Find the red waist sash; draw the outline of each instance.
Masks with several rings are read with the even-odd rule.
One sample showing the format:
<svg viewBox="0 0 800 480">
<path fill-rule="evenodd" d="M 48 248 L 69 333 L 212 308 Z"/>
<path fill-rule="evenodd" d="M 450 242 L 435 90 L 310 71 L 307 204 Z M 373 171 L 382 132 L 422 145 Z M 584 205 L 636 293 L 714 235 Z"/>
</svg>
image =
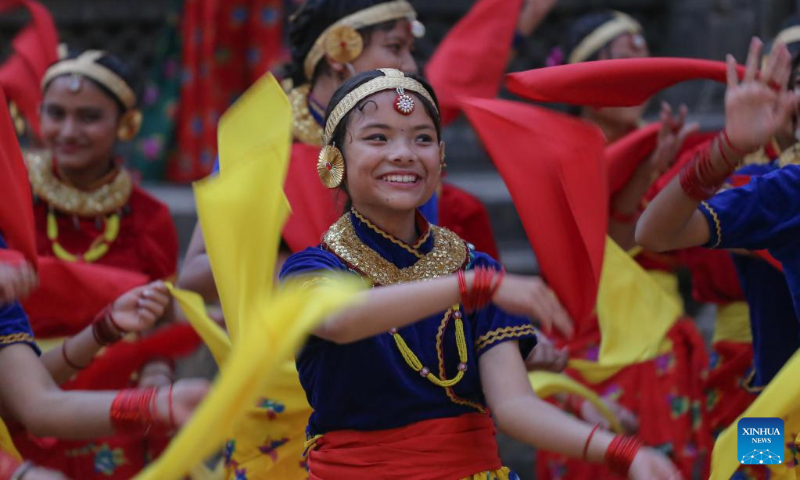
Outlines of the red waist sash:
<svg viewBox="0 0 800 480">
<path fill-rule="evenodd" d="M 476 413 L 456 417 L 427 420 L 399 428 L 376 431 L 362 431 L 344 430 L 327 433 L 317 440 L 315 447 L 309 453 L 310 480 L 361 479 L 371 478 L 413 480 L 448 479 L 460 479 L 480 472 L 498 470 L 502 467 L 495 438 L 494 424 L 488 415 Z"/>
</svg>

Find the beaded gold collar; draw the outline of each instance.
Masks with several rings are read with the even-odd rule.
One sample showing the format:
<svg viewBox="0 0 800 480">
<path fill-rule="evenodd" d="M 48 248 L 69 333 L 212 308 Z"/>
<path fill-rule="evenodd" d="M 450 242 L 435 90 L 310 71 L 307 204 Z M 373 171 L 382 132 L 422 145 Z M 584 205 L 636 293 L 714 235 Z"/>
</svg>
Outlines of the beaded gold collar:
<svg viewBox="0 0 800 480">
<path fill-rule="evenodd" d="M 291 104 L 293 115 L 293 136 L 298 140 L 303 143 L 311 145 L 322 146 L 322 141 L 323 129 L 317 122 L 309 111 L 308 102 L 308 96 L 310 89 L 310 84 L 305 84 L 290 90 L 288 96 Z"/>
<path fill-rule="evenodd" d="M 429 279 L 454 273 L 464 265 L 468 257 L 468 251 L 465 241 L 452 231 L 433 225 L 429 226 L 434 237 L 434 248 L 410 267 L 399 268 L 362 242 L 355 230 L 350 217 L 350 213 L 346 213 L 326 232 L 323 238 L 324 246 L 352 267 L 369 278 L 376 285 L 389 285 Z"/>
<path fill-rule="evenodd" d="M 111 213 L 118 210 L 127 204 L 132 190 L 132 182 L 129 174 L 123 169 L 119 169 L 117 173 L 112 180 L 91 191 L 84 191 L 67 184 L 57 178 L 53 172 L 52 157 L 48 151 L 26 151 L 24 156 L 31 185 L 32 193 L 58 211 L 83 217 L 94 217 Z"/>
</svg>

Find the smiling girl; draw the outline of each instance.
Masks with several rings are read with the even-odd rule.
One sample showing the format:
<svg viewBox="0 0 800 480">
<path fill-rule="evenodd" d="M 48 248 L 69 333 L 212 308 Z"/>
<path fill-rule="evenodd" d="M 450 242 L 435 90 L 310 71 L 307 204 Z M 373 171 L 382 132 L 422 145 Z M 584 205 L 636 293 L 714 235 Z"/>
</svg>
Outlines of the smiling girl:
<svg viewBox="0 0 800 480">
<path fill-rule="evenodd" d="M 662 479 L 679 476 L 669 461 L 630 438 L 614 436 L 571 418 L 537 398 L 530 388 L 523 359 L 537 341 L 528 317 L 537 318 L 546 328 L 570 322 L 551 290 L 538 278 L 504 274 L 496 260 L 473 250 L 453 232 L 428 224 L 417 210 L 434 193 L 445 156 L 440 137 L 439 108 L 433 92 L 424 81 L 390 68 L 358 74 L 335 92 L 326 112 L 324 146 L 316 168 L 325 187 L 346 189 L 353 205 L 326 233 L 321 244 L 290 256 L 281 273 L 282 278 L 300 277 L 306 281 L 322 281 L 331 271 L 348 272 L 375 286 L 357 306 L 336 314 L 316 330 L 297 358 L 301 381 L 314 411 L 308 423 L 310 478 L 315 479 L 350 478 L 518 478 L 499 463 L 492 416 L 501 430 L 524 442 L 594 461 L 606 461 L 617 471 L 635 478 Z"/>
</svg>

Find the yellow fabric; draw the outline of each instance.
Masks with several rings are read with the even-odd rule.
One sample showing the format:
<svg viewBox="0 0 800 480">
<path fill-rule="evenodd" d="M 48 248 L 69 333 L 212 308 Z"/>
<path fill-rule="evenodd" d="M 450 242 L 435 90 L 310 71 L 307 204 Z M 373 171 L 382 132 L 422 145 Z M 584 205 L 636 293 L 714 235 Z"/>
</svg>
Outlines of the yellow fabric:
<svg viewBox="0 0 800 480">
<path fill-rule="evenodd" d="M 607 407 L 596 393 L 565 375 L 541 371 L 537 371 L 529 373 L 529 380 L 533 389 L 540 398 L 546 398 L 561 393 L 577 395 L 593 404 L 597 409 L 609 423 L 614 431 L 619 433 L 623 433 L 622 427 L 619 421 Z"/>
<path fill-rule="evenodd" d="M 313 285 L 290 284 L 274 292 L 272 284 L 281 228 L 289 211 L 282 187 L 287 169 L 290 116 L 288 103 L 277 82 L 269 74 L 254 85 L 220 121 L 220 145 L 223 174 L 194 184 L 198 212 L 212 269 L 220 294 L 223 310 L 231 336 L 231 348 L 210 328 L 199 303 L 187 292 L 175 291 L 193 325 L 198 325 L 224 363 L 211 391 L 162 456 L 137 478 L 148 480 L 176 479 L 193 470 L 206 473 L 196 466 L 222 447 L 225 440 L 237 434 L 248 438 L 236 438 L 238 444 L 263 445 L 270 429 L 284 428 L 303 435 L 299 422 L 269 421 L 262 409 L 262 424 L 253 423 L 249 417 L 265 393 L 298 410 L 308 409 L 292 361 L 294 352 L 322 319 L 350 301 L 360 284 L 352 281 L 317 282 Z M 267 471 L 280 468 L 274 464 L 248 478 L 294 478 Z M 281 459 L 298 467 L 300 456 L 282 455 Z M 286 150 L 263 142 L 266 137 L 270 142 L 286 141 Z M 237 148 L 228 148 L 228 142 L 238 142 Z"/>
<path fill-rule="evenodd" d="M 511 477 L 511 471 L 506 467 L 504 467 L 499 470 L 493 471 L 488 471 L 475 474 L 463 478 L 462 480 L 510 480 L 513 478 L 519 478 L 517 477 Z"/>
<path fill-rule="evenodd" d="M 673 273 L 660 270 L 654 269 L 652 270 L 646 270 L 647 275 L 671 298 L 679 305 L 680 305 L 682 310 L 684 309 L 682 296 L 680 295 L 679 282 L 677 275 Z"/>
<path fill-rule="evenodd" d="M 666 334 L 681 314 L 682 308 L 658 283 L 612 240 L 607 237 L 604 258 L 596 307 L 601 335 L 601 343 L 598 362 L 571 359 L 569 366 L 578 370 L 588 380 L 594 383 L 600 382 L 612 376 L 625 366 L 653 359 L 672 345 L 666 339 Z"/>
<path fill-rule="evenodd" d="M 790 359 L 762 392 L 742 415 L 720 434 L 715 443 L 712 454 L 711 473 L 711 480 L 728 480 L 739 466 L 737 451 L 737 425 L 739 418 L 748 417 L 779 417 L 784 419 L 786 436 L 795 437 L 800 431 L 800 404 L 798 400 L 800 396 L 800 350 Z M 783 465 L 769 465 L 774 478 L 795 480 L 795 474 L 800 474 L 800 468 L 793 468 L 786 465 L 791 463 L 791 455 L 789 450 L 785 449 L 785 461 Z"/>
<path fill-rule="evenodd" d="M 193 327 L 209 348 L 218 366 L 222 367 L 231 349 L 231 342 L 224 330 L 218 325 L 207 315 L 203 299 L 198 293 L 174 288 L 171 283 L 167 283 L 167 287 L 174 298 L 175 299 Z"/>
<path fill-rule="evenodd" d="M 714 332 L 712 342 L 727 341 L 743 343 L 752 343 L 752 338 L 750 326 L 750 316 L 749 307 L 746 302 L 740 301 L 718 306 Z"/>
<path fill-rule="evenodd" d="M 12 456 L 17 460 L 22 461 L 22 458 L 15 446 L 5 423 L 0 418 L 0 450 L 1 450 Z"/>
</svg>

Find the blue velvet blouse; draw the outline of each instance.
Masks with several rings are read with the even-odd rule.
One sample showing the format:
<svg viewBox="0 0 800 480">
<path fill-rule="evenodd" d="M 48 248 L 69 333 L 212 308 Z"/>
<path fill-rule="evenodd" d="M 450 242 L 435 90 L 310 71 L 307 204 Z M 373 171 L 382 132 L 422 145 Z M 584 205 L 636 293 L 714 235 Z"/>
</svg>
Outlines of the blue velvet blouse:
<svg viewBox="0 0 800 480">
<path fill-rule="evenodd" d="M 298 355 L 297 363 L 301 384 L 314 411 L 309 421 L 309 436 L 344 429 L 367 431 L 395 428 L 428 419 L 450 417 L 485 411 L 486 407 L 478 371 L 478 357 L 493 347 L 505 341 L 519 341 L 522 355 L 527 355 L 536 343 L 534 328 L 528 318 L 508 314 L 492 305 L 463 317 L 468 354 L 467 369 L 461 381 L 451 388 L 437 386 L 407 366 L 389 332 L 349 344 L 340 345 L 312 336 Z M 341 218 L 326 235 L 323 244 L 297 253 L 289 257 L 281 272 L 281 279 L 323 271 L 338 270 L 360 275 L 375 283 L 376 278 L 384 279 L 406 271 L 430 272 L 446 263 L 452 267 L 438 273 L 451 274 L 460 268 L 470 269 L 480 265 L 500 269 L 497 262 L 485 254 L 472 251 L 465 242 L 449 231 L 430 226 L 418 215 L 421 242 L 413 246 L 402 243 L 351 213 Z M 454 322 L 444 311 L 398 330 L 407 344 L 431 372 L 440 377 L 452 378 L 457 374 L 458 357 Z M 384 265 L 387 277 L 367 273 L 377 265 Z"/>
</svg>

